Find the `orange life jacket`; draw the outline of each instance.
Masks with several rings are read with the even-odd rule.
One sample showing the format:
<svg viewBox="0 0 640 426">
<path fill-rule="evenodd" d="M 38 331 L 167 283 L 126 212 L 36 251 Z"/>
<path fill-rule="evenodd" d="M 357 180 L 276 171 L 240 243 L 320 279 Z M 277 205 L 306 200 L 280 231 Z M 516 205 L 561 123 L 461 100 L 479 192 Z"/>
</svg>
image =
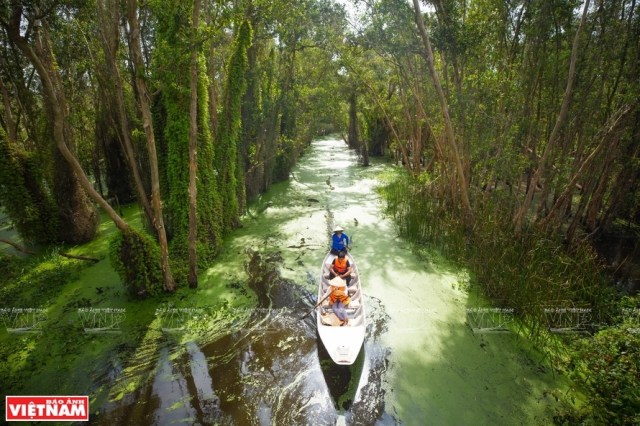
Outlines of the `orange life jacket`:
<svg viewBox="0 0 640 426">
<path fill-rule="evenodd" d="M 350 298 L 346 293 L 343 288 L 337 287 L 333 287 L 332 285 L 332 291 L 329 297 L 330 304 L 333 305 L 337 300 L 341 301 L 344 305 L 348 305 L 350 302 Z"/>
<path fill-rule="evenodd" d="M 349 266 L 347 257 L 342 258 L 336 257 L 333 262 L 334 268 L 339 274 L 343 274 L 347 271 Z"/>
</svg>

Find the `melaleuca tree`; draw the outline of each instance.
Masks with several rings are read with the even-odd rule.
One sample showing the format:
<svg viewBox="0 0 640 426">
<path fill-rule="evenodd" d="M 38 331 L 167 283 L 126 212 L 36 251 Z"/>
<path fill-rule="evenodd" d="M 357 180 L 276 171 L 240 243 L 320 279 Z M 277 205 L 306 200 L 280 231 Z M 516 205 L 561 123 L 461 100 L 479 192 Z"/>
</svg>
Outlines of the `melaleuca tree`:
<svg viewBox="0 0 640 426">
<path fill-rule="evenodd" d="M 215 147 L 215 163 L 222 202 L 223 216 L 223 230 L 228 230 L 239 225 L 240 205 L 244 205 L 244 176 L 241 172 L 243 168 L 238 167 L 238 144 L 241 126 L 241 102 L 247 86 L 245 75 L 247 64 L 247 50 L 251 43 L 252 37 L 252 29 L 248 20 L 243 20 L 238 27 L 230 58 L 226 68 L 226 78 L 222 101 L 222 109 L 218 123 L 218 130 Z"/>
<path fill-rule="evenodd" d="M 128 236 L 129 242 L 147 247 L 128 253 L 123 253 L 113 262 L 125 265 L 129 275 L 142 277 L 147 276 L 149 271 L 161 269 L 156 255 L 143 256 L 142 262 L 137 262 L 136 253 L 153 252 L 154 242 L 144 238 L 127 223 L 96 190 L 75 152 L 75 141 L 83 142 L 83 138 L 74 139 L 74 131 L 81 130 L 91 121 L 86 120 L 86 111 L 74 116 L 70 112 L 66 91 L 70 89 L 65 84 L 62 76 L 75 75 L 74 65 L 61 67 L 74 61 L 57 61 L 56 49 L 61 47 L 52 41 L 60 19 L 64 23 L 74 21 L 79 13 L 75 9 L 64 7 L 60 10 L 55 7 L 46 8 L 45 14 L 38 8 L 39 4 L 24 5 L 17 2 L 13 2 L 10 15 L 0 14 L 0 21 L 11 42 L 35 70 L 39 79 L 42 101 L 48 119 L 46 126 L 48 138 L 55 142 L 53 165 L 53 188 L 65 198 L 65 204 L 60 204 L 62 222 L 60 228 L 62 238 L 66 241 L 80 242 L 92 238 L 95 232 L 98 218 L 96 212 L 86 199 L 88 194 L 113 221 L 119 230 Z M 84 210 L 79 209 L 78 205 L 84 202 L 92 214 L 83 214 Z M 152 280 L 147 283 L 152 287 L 160 284 L 159 280 Z M 75 187 L 81 188 L 82 192 L 74 191 Z M 63 222 L 66 218 L 73 226 Z M 23 32 L 23 23 L 27 28 Z M 71 207 L 65 211 L 64 206 Z"/>
<path fill-rule="evenodd" d="M 198 63 L 199 68 L 198 89 L 198 162 L 197 185 L 198 197 L 197 201 L 198 219 L 198 253 L 207 254 L 213 254 L 218 252 L 222 245 L 222 221 L 223 215 L 221 198 L 214 170 L 214 137 L 210 129 L 209 96 L 210 81 L 207 75 L 204 55 L 200 53 Z M 205 255 L 204 260 L 209 259 Z"/>
<path fill-rule="evenodd" d="M 59 211 L 51 192 L 50 166 L 51 158 L 48 147 L 43 150 L 38 150 L 40 133 L 38 129 L 39 104 L 36 94 L 27 87 L 33 73 L 24 73 L 25 66 L 20 57 L 12 54 L 10 45 L 3 31 L 0 36 L 0 49 L 3 58 L 14 57 L 16 62 L 11 63 L 2 58 L 2 68 L 0 77 L 0 203 L 11 220 L 24 241 L 42 244 L 60 242 L 59 224 Z"/>
<path fill-rule="evenodd" d="M 136 0 L 127 0 L 127 20 L 130 30 L 128 35 L 130 51 L 134 73 L 134 80 L 138 95 L 138 100 L 143 123 L 148 155 L 151 192 L 151 202 L 153 209 L 153 222 L 158 238 L 160 253 L 160 264 L 163 277 L 164 290 L 175 291 L 175 283 L 169 261 L 169 254 L 168 241 L 163 212 L 160 187 L 160 178 L 153 120 L 151 111 L 150 92 L 145 78 L 146 74 L 145 62 L 143 56 L 140 28 L 138 20 L 138 8 Z M 153 268 L 153 264 L 149 262 L 133 262 L 134 266 L 140 264 L 149 269 Z M 130 262 L 123 252 L 119 252 L 119 258 L 124 263 Z M 121 228 L 124 237 L 127 231 Z"/>
<path fill-rule="evenodd" d="M 161 120 L 154 123 L 156 134 L 162 134 L 167 152 L 164 161 L 165 169 L 160 172 L 166 174 L 167 184 L 164 195 L 166 203 L 167 224 L 173 237 L 172 248 L 186 258 L 186 250 L 188 223 L 188 157 L 189 113 L 189 24 L 191 8 L 187 2 L 173 1 L 169 2 L 160 1 L 151 3 L 152 11 L 157 21 L 155 28 L 155 42 L 152 60 L 152 71 L 154 80 L 162 94 L 160 101 L 165 113 Z"/>
<path fill-rule="evenodd" d="M 46 14 L 42 14 L 37 3 L 25 6 L 18 2 L 13 2 L 10 10 L 0 16 L 0 22 L 10 42 L 30 64 L 35 69 L 41 84 L 40 96 L 47 119 L 46 130 L 55 144 L 48 147 L 53 153 L 53 167 L 52 192 L 59 211 L 60 226 L 58 230 L 60 239 L 72 243 L 85 242 L 93 238 L 97 229 L 98 217 L 96 210 L 89 200 L 87 194 L 92 188 L 77 169 L 81 167 L 74 154 L 76 140 L 76 131 L 72 125 L 68 95 L 71 91 L 66 87 L 57 59 L 56 45 L 52 41 L 52 28 L 64 27 L 65 19 L 53 8 L 46 10 Z M 22 32 L 24 23 L 27 30 Z"/>
<path fill-rule="evenodd" d="M 157 20 L 152 65 L 155 81 L 162 93 L 155 110 L 163 113 L 156 116 L 156 134 L 161 135 L 163 145 L 166 147 L 166 154 L 162 161 L 167 186 L 164 190 L 168 222 L 172 236 L 172 251 L 182 257 L 186 258 L 189 223 L 188 219 L 189 151 L 189 138 L 190 68 L 192 47 L 191 28 L 192 5 L 178 1 L 169 2 L 159 1 L 152 4 L 153 13 Z M 209 116 L 207 87 L 208 83 L 204 67 L 204 56 L 202 52 L 198 54 L 199 69 L 198 76 L 198 196 L 197 205 L 199 258 L 204 261 L 216 253 L 220 243 L 220 203 L 217 191 L 217 183 L 213 178 L 213 140 L 208 123 Z M 202 49 L 201 43 L 194 48 Z"/>
<path fill-rule="evenodd" d="M 150 191 L 150 182 L 147 164 L 148 160 L 145 149 L 135 143 L 141 138 L 135 137 L 143 132 L 131 130 L 139 126 L 135 119 L 135 110 L 132 106 L 133 100 L 132 87 L 126 83 L 124 67 L 118 63 L 118 58 L 124 53 L 121 41 L 121 32 L 122 11 L 118 3 L 107 0 L 99 0 L 94 4 L 101 23 L 95 30 L 95 36 L 99 41 L 100 48 L 94 56 L 97 85 L 96 93 L 98 108 L 96 115 L 96 138 L 104 149 L 106 175 L 110 196 L 121 202 L 128 202 L 137 199 L 145 214 L 146 224 L 158 233 L 151 225 L 155 222 L 152 208 L 147 195 Z"/>
<path fill-rule="evenodd" d="M 276 107 L 281 118 L 279 125 L 279 137 L 272 179 L 276 181 L 287 179 L 291 168 L 308 143 L 317 135 L 343 129 L 342 120 L 346 99 L 336 95 L 339 91 L 337 46 L 343 43 L 346 25 L 344 9 L 334 3 L 311 0 L 305 0 L 281 5 L 277 12 L 275 19 L 278 38 L 277 43 L 278 65 L 278 95 Z"/>
<path fill-rule="evenodd" d="M 41 244 L 59 242 L 58 226 L 59 228 L 58 210 L 51 193 L 47 189 L 44 178 L 35 156 L 17 145 L 15 141 L 11 141 L 6 132 L 0 127 L 0 203 L 16 227 L 17 231 L 24 240 Z"/>
<path fill-rule="evenodd" d="M 265 125 L 265 112 L 262 99 L 263 95 L 260 79 L 263 68 L 259 66 L 258 56 L 264 55 L 264 50 L 269 48 L 268 38 L 261 34 L 262 27 L 261 20 L 265 18 L 260 13 L 256 13 L 251 1 L 246 14 L 254 31 L 254 39 L 247 50 L 247 67 L 245 76 L 247 83 L 247 87 L 241 103 L 241 114 L 242 126 L 238 144 L 239 158 L 239 173 L 245 176 L 245 196 L 248 200 L 255 199 L 260 190 L 262 174 L 264 167 Z M 266 65 L 264 69 L 268 69 L 272 62 L 265 60 Z M 268 97 L 269 93 L 263 94 Z M 241 210 L 245 207 L 240 205 Z"/>
</svg>

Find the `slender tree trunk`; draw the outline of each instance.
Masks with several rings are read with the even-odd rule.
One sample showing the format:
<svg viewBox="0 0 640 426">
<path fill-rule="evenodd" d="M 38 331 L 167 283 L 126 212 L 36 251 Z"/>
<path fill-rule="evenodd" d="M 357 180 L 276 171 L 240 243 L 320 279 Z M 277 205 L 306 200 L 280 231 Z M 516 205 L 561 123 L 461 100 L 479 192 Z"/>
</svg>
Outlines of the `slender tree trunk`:
<svg viewBox="0 0 640 426">
<path fill-rule="evenodd" d="M 153 212 L 146 193 L 136 160 L 135 152 L 131 140 L 131 132 L 125 106 L 122 78 L 118 67 L 116 63 L 116 54 L 119 43 L 119 21 L 120 15 L 117 2 L 107 0 L 109 7 L 102 7 L 102 0 L 97 2 L 98 10 L 101 15 L 107 17 L 107 23 L 100 28 L 106 63 L 109 74 L 106 79 L 114 85 L 113 100 L 115 101 L 119 127 L 122 143 L 126 156 L 127 162 L 133 176 L 138 198 L 142 206 L 149 223 L 153 223 L 154 217 Z"/>
<path fill-rule="evenodd" d="M 636 109 L 634 112 L 633 128 L 630 141 L 628 142 L 624 153 L 626 158 L 626 166 L 619 171 L 615 179 L 610 186 L 610 193 L 605 204 L 606 210 L 599 220 L 600 226 L 606 229 L 615 218 L 618 211 L 625 203 L 629 191 L 633 188 L 637 188 L 638 182 L 640 175 L 640 168 L 635 166 L 640 158 L 640 112 Z"/>
<path fill-rule="evenodd" d="M 4 113 L 6 128 L 7 132 L 6 133 L 10 143 L 16 143 L 18 138 L 17 124 L 14 119 L 10 104 L 11 98 L 6 87 L 0 77 L 0 92 L 2 96 L 2 100 L 4 108 Z"/>
<path fill-rule="evenodd" d="M 575 68 L 577 60 L 579 43 L 582 28 L 586 20 L 590 0 L 586 0 L 584 6 L 582 17 L 574 38 L 566 88 L 563 96 L 563 100 L 559 114 L 553 129 L 550 135 L 542 156 L 539 161 L 538 166 L 532 178 L 532 182 L 527 191 L 524 203 L 514 217 L 514 225 L 517 233 L 521 230 L 524 217 L 530 206 L 532 201 L 535 189 L 545 171 L 550 153 L 558 137 L 560 130 L 565 123 L 569 105 L 571 99 L 575 74 Z"/>
<path fill-rule="evenodd" d="M 565 234 L 565 239 L 569 244 L 573 244 L 576 232 L 579 226 L 582 221 L 583 213 L 586 207 L 588 202 L 589 195 L 593 192 L 596 185 L 596 178 L 591 178 L 586 181 L 583 189 L 585 194 L 581 199 L 576 209 L 573 219 L 569 225 Z"/>
<path fill-rule="evenodd" d="M 583 174 L 589 168 L 596 157 L 605 146 L 609 136 L 618 128 L 618 125 L 630 110 L 628 106 L 623 108 L 616 114 L 611 119 L 607 129 L 605 129 L 599 143 L 582 163 L 572 178 L 556 201 L 550 212 L 540 225 L 547 227 L 556 216 L 562 205 L 570 196 L 573 192 L 576 185 Z M 616 137 L 613 144 L 608 146 L 608 152 L 615 152 L 620 138 Z M 586 192 L 586 187 L 582 197 L 589 197 L 591 192 Z"/>
<path fill-rule="evenodd" d="M 77 181 L 86 194 L 71 195 L 75 204 L 84 204 L 87 194 L 97 202 L 116 224 L 120 229 L 128 226 L 94 188 L 82 168 L 78 160 L 68 147 L 66 141 L 68 135 L 65 129 L 67 119 L 66 112 L 68 108 L 64 94 L 64 89 L 61 81 L 61 77 L 58 73 L 50 43 L 46 21 L 34 29 L 34 36 L 35 42 L 33 47 L 20 33 L 20 27 L 23 17 L 23 10 L 21 5 L 13 8 L 13 14 L 8 22 L 4 22 L 5 28 L 9 37 L 32 64 L 40 77 L 44 93 L 45 100 L 50 111 L 52 122 L 53 138 L 58 149 L 71 168 L 73 174 L 70 178 Z M 93 213 L 86 216 L 83 212 L 81 217 L 75 217 L 76 221 L 95 221 L 93 235 L 97 221 L 97 214 Z M 94 210 L 90 205 L 83 208 Z M 77 210 L 71 213 L 76 214 Z"/>
<path fill-rule="evenodd" d="M 457 175 L 459 197 L 462 203 L 466 216 L 466 220 L 473 222 L 473 211 L 469 200 L 467 188 L 467 181 L 465 177 L 464 168 L 462 160 L 455 137 L 453 126 L 451 120 L 447 103 L 433 60 L 433 53 L 428 34 L 425 27 L 420 8 L 419 0 L 413 0 L 415 12 L 415 20 L 421 35 L 424 46 L 423 54 L 427 63 L 438 97 L 445 124 L 446 139 L 450 146 Z"/>
<path fill-rule="evenodd" d="M 140 40 L 140 31 L 137 16 L 137 0 L 127 0 L 127 8 L 128 20 L 130 28 L 129 39 L 133 65 L 135 70 L 135 82 L 138 90 L 140 106 L 143 119 L 143 125 L 145 132 L 151 172 L 152 204 L 154 215 L 153 224 L 157 231 L 161 254 L 161 264 L 164 280 L 164 290 L 175 291 L 175 282 L 172 275 L 169 262 L 168 242 L 163 218 L 160 191 L 160 182 L 155 139 L 152 120 L 150 95 L 144 79 L 145 69 Z"/>
<path fill-rule="evenodd" d="M 353 149 L 358 149 L 360 141 L 359 140 L 357 126 L 357 112 L 356 97 L 355 92 L 350 95 L 349 100 L 349 112 L 348 135 L 348 146 Z"/>
<path fill-rule="evenodd" d="M 198 86 L 198 31 L 200 7 L 200 0 L 195 0 L 193 12 L 193 43 L 191 56 L 190 105 L 189 159 L 189 205 L 188 220 L 189 224 L 188 239 L 188 248 L 189 268 L 188 283 L 190 288 L 197 288 L 198 284 L 197 269 L 197 253 L 196 249 L 197 233 L 197 187 L 196 183 L 197 165 L 198 107 L 198 98 L 197 94 Z"/>
</svg>

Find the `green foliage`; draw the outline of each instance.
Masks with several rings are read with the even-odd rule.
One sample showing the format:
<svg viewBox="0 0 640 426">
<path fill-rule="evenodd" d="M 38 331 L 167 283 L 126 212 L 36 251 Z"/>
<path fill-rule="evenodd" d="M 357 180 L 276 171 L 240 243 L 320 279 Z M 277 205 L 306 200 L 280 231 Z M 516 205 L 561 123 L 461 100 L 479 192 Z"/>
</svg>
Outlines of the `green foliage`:
<svg viewBox="0 0 640 426">
<path fill-rule="evenodd" d="M 386 154 L 390 139 L 389 130 L 384 123 L 384 118 L 375 110 L 365 110 L 363 132 L 363 138 L 367 141 L 369 149 L 369 155 L 374 156 L 383 156 Z"/>
<path fill-rule="evenodd" d="M 272 173 L 272 177 L 275 182 L 282 181 L 288 179 L 289 173 L 302 149 L 303 144 L 292 139 L 281 136 Z"/>
<path fill-rule="evenodd" d="M 541 351 L 551 354 L 556 364 L 560 359 L 557 349 L 570 360 L 564 364 L 579 389 L 585 392 L 588 402 L 586 410 L 577 411 L 571 406 L 566 413 L 558 414 L 555 421 L 561 424 L 638 424 L 640 409 L 640 337 L 636 302 L 628 298 L 617 303 L 614 289 L 609 285 L 603 267 L 590 245 L 584 243 L 569 250 L 558 240 L 533 227 L 525 229 L 517 238 L 508 219 L 513 210 L 508 193 L 498 191 L 493 198 L 475 199 L 477 219 L 472 229 L 466 228 L 453 208 L 436 197 L 437 187 L 426 173 L 416 180 L 405 173 L 395 173 L 388 176 L 381 191 L 387 203 L 387 211 L 395 218 L 402 236 L 418 244 L 436 249 L 468 268 L 473 278 L 472 284 L 480 287 L 481 291 L 502 307 L 512 308 L 524 323 L 531 338 L 538 343 Z M 554 307 L 589 307 L 592 320 L 604 324 L 618 324 L 597 332 L 594 336 L 582 339 L 573 347 L 567 347 L 561 342 L 550 339 L 547 333 L 548 324 L 544 309 Z M 626 310 L 637 313 L 630 317 L 613 312 Z"/>
<path fill-rule="evenodd" d="M 186 234 L 188 229 L 188 197 L 189 165 L 188 161 L 190 82 L 189 18 L 192 8 L 185 2 L 153 2 L 152 7 L 157 20 L 156 33 L 156 45 L 153 58 L 152 68 L 157 84 L 162 91 L 161 108 L 156 105 L 156 112 L 161 111 L 161 120 L 157 120 L 154 127 L 162 136 L 159 144 L 166 148 L 166 158 L 161 161 L 166 177 L 165 193 L 167 221 L 168 228 L 178 241 L 186 241 L 181 234 Z M 160 154 L 165 154 L 165 150 L 159 147 Z"/>
<path fill-rule="evenodd" d="M 428 175 L 424 174 L 417 180 L 402 173 L 391 178 L 382 191 L 387 203 L 387 208 L 396 221 L 403 236 L 414 242 L 438 249 L 445 255 L 469 268 L 474 277 L 474 281 L 487 296 L 506 307 L 514 308 L 521 318 L 532 324 L 546 324 L 544 308 L 557 306 L 570 307 L 589 307 L 595 313 L 605 312 L 614 298 L 614 290 L 607 285 L 603 266 L 589 245 L 583 244 L 568 251 L 561 240 L 551 237 L 532 227 L 524 230 L 519 237 L 515 236 L 509 219 L 514 208 L 510 203 L 508 193 L 498 194 L 493 198 L 482 201 L 475 199 L 477 219 L 472 229 L 467 228 L 455 208 L 437 198 L 436 186 Z M 539 337 L 537 327 L 532 327 L 533 338 Z"/>
<path fill-rule="evenodd" d="M 622 324 L 621 326 L 604 329 L 593 336 L 576 342 L 575 352 L 573 356 L 571 377 L 577 384 L 585 390 L 588 400 L 588 416 L 596 424 L 619 425 L 635 425 L 640 424 L 640 333 L 636 327 L 635 332 L 627 329 L 630 324 Z"/>
<path fill-rule="evenodd" d="M 223 230 L 226 231 L 237 225 L 240 213 L 239 206 L 245 203 L 245 199 L 239 200 L 239 195 L 244 198 L 244 175 L 241 173 L 243 169 L 237 166 L 238 158 L 238 144 L 241 126 L 241 102 L 247 86 L 245 74 L 247 66 L 247 50 L 252 41 L 252 29 L 249 21 L 244 20 L 239 27 L 232 51 L 231 57 L 227 66 L 227 76 L 223 96 L 224 102 L 220 122 L 215 154 L 215 162 L 222 202 L 223 214 Z"/>
<path fill-rule="evenodd" d="M 48 255 L 30 258 L 21 258 L 4 255 L 0 255 L 0 298 L 3 302 L 4 307 L 41 307 L 49 303 L 58 293 L 61 287 L 78 276 L 78 273 L 87 263 L 66 258 L 53 251 Z"/>
<path fill-rule="evenodd" d="M 198 245 L 197 249 L 199 262 L 210 260 L 219 250 L 222 245 L 222 204 L 214 168 L 214 144 L 209 122 L 209 100 L 208 87 L 211 83 L 207 76 L 205 62 L 202 54 L 199 61 L 198 102 L 198 157 L 197 190 Z"/>
<path fill-rule="evenodd" d="M 34 156 L 14 145 L 10 144 L 3 129 L 0 127 L 0 202 L 9 216 L 24 240 L 45 244 L 59 241 L 58 230 L 58 211 L 51 195 L 46 189 L 43 175 Z"/>
<path fill-rule="evenodd" d="M 193 43 L 193 29 L 190 22 L 193 5 L 182 2 L 160 2 L 153 3 L 153 8 L 158 20 L 153 70 L 163 94 L 154 106 L 154 119 L 156 131 L 160 134 L 158 140 L 159 164 L 162 172 L 163 196 L 166 200 L 167 223 L 172 237 L 171 246 L 172 254 L 183 259 L 187 257 L 188 233 L 189 180 L 190 78 L 191 53 L 194 48 Z M 215 179 L 213 139 L 209 124 L 209 106 L 208 87 L 210 83 L 206 72 L 204 54 L 198 53 L 198 75 L 197 196 L 198 258 L 200 262 L 208 261 L 217 253 L 221 243 L 221 227 L 222 209 L 217 183 Z"/>
<path fill-rule="evenodd" d="M 158 245 L 151 237 L 129 227 L 126 231 L 117 233 L 110 244 L 110 258 L 113 268 L 117 271 L 130 295 L 142 298 L 159 293 L 162 289 L 162 271 L 160 265 L 160 251 Z"/>
</svg>

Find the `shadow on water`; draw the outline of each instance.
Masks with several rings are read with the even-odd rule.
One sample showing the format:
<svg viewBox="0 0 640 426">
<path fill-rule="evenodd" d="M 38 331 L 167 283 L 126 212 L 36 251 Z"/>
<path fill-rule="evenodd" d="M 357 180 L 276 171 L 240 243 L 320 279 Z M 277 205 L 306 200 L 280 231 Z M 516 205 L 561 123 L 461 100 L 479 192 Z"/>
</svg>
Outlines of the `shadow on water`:
<svg viewBox="0 0 640 426">
<path fill-rule="evenodd" d="M 362 374 L 365 358 L 365 347 L 363 345 L 353 365 L 339 365 L 334 363 L 331 359 L 329 354 L 318 336 L 317 343 L 318 358 L 323 375 L 336 409 L 341 412 L 350 410 L 354 402 Z"/>
<path fill-rule="evenodd" d="M 264 208 L 249 219 L 251 223 L 233 234 L 225 249 L 237 259 L 246 259 L 245 274 L 229 292 L 231 298 L 240 290 L 249 290 L 255 295 L 256 305 L 237 313 L 228 308 L 202 324 L 203 331 L 191 338 L 150 330 L 110 385 L 112 401 L 100 409 L 102 414 L 92 423 L 105 425 L 154 424 L 284 425 L 503 424 L 549 424 L 546 408 L 554 405 L 555 378 L 531 359 L 518 335 L 474 335 L 465 324 L 465 310 L 474 307 L 455 287 L 455 273 L 442 273 L 440 264 L 415 258 L 398 237 L 381 212 L 378 197 L 372 190 L 378 169 L 352 167 L 356 160 L 339 141 L 319 141 L 296 167 L 294 179 L 280 186 L 275 185 L 262 200 Z M 367 320 L 367 336 L 356 362 L 351 366 L 334 365 L 318 338 L 314 315 L 300 318 L 314 307 L 319 276 L 317 267 L 324 256 L 331 229 L 338 224 L 349 227 L 363 283 Z"/>
<path fill-rule="evenodd" d="M 343 424 L 374 424 L 383 410 L 383 387 L 381 382 L 386 364 L 369 357 L 364 346 L 353 366 L 335 366 L 318 340 L 314 316 L 300 317 L 313 307 L 315 297 L 302 287 L 280 276 L 277 267 L 281 260 L 279 253 L 264 254 L 248 250 L 249 260 L 246 267 L 249 276 L 247 284 L 256 294 L 258 302 L 243 322 L 228 321 L 228 331 L 208 342 L 185 341 L 172 334 L 160 334 L 154 338 L 148 351 L 129 367 L 129 372 L 120 377 L 125 383 L 112 385 L 112 389 L 124 389 L 124 397 L 105 405 L 94 423 L 106 425 L 197 424 L 205 425 L 272 424 L 299 424 L 334 425 L 343 418 Z M 135 377 L 137 385 L 130 390 L 126 380 L 132 382 Z M 377 410 L 370 410 L 371 401 L 376 401 Z M 368 402 L 359 401 L 360 395 L 366 395 Z"/>
</svg>

